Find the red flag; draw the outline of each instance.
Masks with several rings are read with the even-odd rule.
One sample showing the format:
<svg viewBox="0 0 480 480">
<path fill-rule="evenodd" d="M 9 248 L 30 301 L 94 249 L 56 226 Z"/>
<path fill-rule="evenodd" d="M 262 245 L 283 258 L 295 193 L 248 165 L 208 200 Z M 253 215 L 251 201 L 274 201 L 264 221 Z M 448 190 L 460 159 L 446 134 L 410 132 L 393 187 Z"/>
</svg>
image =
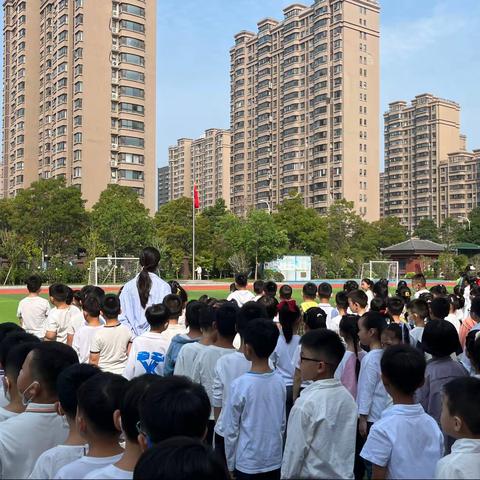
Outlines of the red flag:
<svg viewBox="0 0 480 480">
<path fill-rule="evenodd" d="M 195 209 L 199 209 L 200 208 L 200 204 L 199 195 L 198 189 L 196 184 L 194 184 L 194 207 Z"/>
</svg>

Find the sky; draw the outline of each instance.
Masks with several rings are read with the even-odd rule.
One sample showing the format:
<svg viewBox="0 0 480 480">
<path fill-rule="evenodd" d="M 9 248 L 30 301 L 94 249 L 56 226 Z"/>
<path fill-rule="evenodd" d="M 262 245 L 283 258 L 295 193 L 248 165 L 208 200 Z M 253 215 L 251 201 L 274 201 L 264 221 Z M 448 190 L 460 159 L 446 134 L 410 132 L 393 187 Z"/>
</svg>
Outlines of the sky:
<svg viewBox="0 0 480 480">
<path fill-rule="evenodd" d="M 296 0 L 157 0 L 157 162 L 160 167 L 168 163 L 168 146 L 176 143 L 178 138 L 185 137 L 198 138 L 208 128 L 229 128 L 230 49 L 235 34 L 242 30 L 256 30 L 256 23 L 264 17 L 282 18 L 282 9 Z M 480 147 L 480 97 L 479 93 L 480 65 L 478 50 L 480 43 L 480 0 L 380 0 L 382 8 L 381 17 L 381 116 L 391 101 L 413 99 L 416 95 L 428 92 L 440 97 L 457 101 L 461 106 L 461 129 L 468 137 L 468 149 Z M 2 59 L 0 54 L 0 80 L 2 76 Z M 0 24 L 3 24 L 3 12 L 0 8 Z M 314 0 L 305 0 L 305 5 L 311 5 Z"/>
<path fill-rule="evenodd" d="M 229 128 L 229 73 L 230 65 L 229 50 L 233 44 L 233 36 L 241 30 L 256 31 L 256 23 L 264 17 L 282 18 L 282 9 L 296 0 L 157 0 L 158 9 L 157 82 L 157 159 L 160 166 L 168 164 L 168 146 L 175 144 L 178 138 L 185 137 L 197 138 L 208 128 Z M 398 100 L 412 100 L 417 94 L 428 93 L 456 101 L 461 105 L 461 129 L 468 137 L 468 149 L 480 147 L 480 97 L 479 93 L 480 65 L 478 50 L 480 43 L 480 0 L 381 0 L 381 116 L 390 102 Z M 311 5 L 313 0 L 306 0 L 304 4 Z"/>
</svg>

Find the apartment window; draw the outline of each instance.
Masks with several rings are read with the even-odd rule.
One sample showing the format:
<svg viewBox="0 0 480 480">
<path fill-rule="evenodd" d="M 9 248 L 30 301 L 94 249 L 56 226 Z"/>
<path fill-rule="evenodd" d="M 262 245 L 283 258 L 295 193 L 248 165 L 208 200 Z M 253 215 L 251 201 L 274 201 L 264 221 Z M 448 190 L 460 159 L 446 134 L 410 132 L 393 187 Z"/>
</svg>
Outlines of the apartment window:
<svg viewBox="0 0 480 480">
<path fill-rule="evenodd" d="M 133 81 L 144 83 L 145 79 L 145 77 L 144 73 L 126 69 L 122 69 L 121 68 L 120 73 L 121 78 L 128 80 Z"/>
<path fill-rule="evenodd" d="M 136 22 L 125 20 L 121 20 L 120 23 L 120 28 L 136 32 L 144 33 L 145 31 L 145 26 L 142 24 Z"/>
<path fill-rule="evenodd" d="M 57 69 L 57 73 L 59 74 L 67 71 L 67 62 L 61 63 L 63 64 L 58 65 Z"/>
<path fill-rule="evenodd" d="M 61 127 L 57 127 L 56 131 L 56 135 L 65 135 L 67 130 L 67 127 L 65 126 L 59 126 Z"/>
<path fill-rule="evenodd" d="M 132 187 L 130 188 L 140 197 L 144 197 L 144 188 Z"/>
<path fill-rule="evenodd" d="M 74 133 L 73 140 L 75 144 L 80 143 L 82 143 L 83 136 L 81 132 Z"/>
<path fill-rule="evenodd" d="M 119 107 L 120 105 L 120 111 L 123 112 L 127 112 L 137 114 L 144 114 L 145 110 L 144 106 L 125 102 L 120 102 Z"/>
<path fill-rule="evenodd" d="M 68 32 L 69 31 L 65 30 L 59 33 L 57 38 L 58 42 L 62 42 L 67 40 L 68 36 Z"/>
<path fill-rule="evenodd" d="M 58 9 L 59 11 L 68 6 L 68 0 L 60 0 L 58 3 Z"/>
<path fill-rule="evenodd" d="M 121 119 L 119 123 L 120 128 L 140 131 L 144 132 L 144 122 L 137 121 L 125 119 Z"/>
<path fill-rule="evenodd" d="M 75 93 L 79 93 L 83 91 L 83 82 L 81 81 L 79 81 L 74 84 L 74 91 Z"/>
<path fill-rule="evenodd" d="M 126 53 L 122 53 L 120 57 L 122 63 L 123 62 L 128 63 L 136 65 L 143 66 L 145 65 L 145 62 L 144 57 L 138 55 Z"/>
<path fill-rule="evenodd" d="M 83 0 L 75 0 L 75 8 L 79 8 L 83 7 Z"/>
<path fill-rule="evenodd" d="M 133 147 L 144 148 L 145 142 L 143 138 L 127 136 L 120 136 L 118 137 L 119 143 L 120 145 Z"/>
<path fill-rule="evenodd" d="M 126 3 L 122 3 L 121 6 L 121 11 L 127 13 L 134 15 L 145 17 L 145 9 L 137 6 Z"/>
<path fill-rule="evenodd" d="M 60 58 L 67 55 L 68 51 L 68 49 L 65 45 L 58 50 L 58 54 L 57 57 Z"/>
<path fill-rule="evenodd" d="M 55 148 L 56 152 L 61 152 L 66 150 L 66 142 L 59 142 L 56 146 Z"/>
<path fill-rule="evenodd" d="M 82 75 L 83 73 L 83 65 L 81 64 L 79 64 L 75 66 L 74 72 L 75 76 Z"/>
<path fill-rule="evenodd" d="M 82 171 L 81 167 L 75 167 L 73 170 L 73 178 L 77 178 L 81 177 L 81 173 Z"/>
<path fill-rule="evenodd" d="M 77 14 L 75 17 L 75 26 L 82 25 L 83 23 L 83 18 L 84 20 L 83 14 Z"/>
<path fill-rule="evenodd" d="M 78 115 L 74 117 L 74 125 L 77 126 L 81 126 L 83 122 L 83 117 L 80 115 Z"/>
<path fill-rule="evenodd" d="M 75 150 L 74 153 L 74 161 L 80 161 L 82 158 L 82 151 L 80 150 Z"/>
<path fill-rule="evenodd" d="M 143 165 L 144 163 L 144 157 L 145 156 L 136 154 L 128 153 L 120 153 L 119 157 L 119 161 L 122 163 L 138 164 Z"/>
<path fill-rule="evenodd" d="M 62 94 L 57 97 L 57 104 L 59 105 L 67 103 L 67 94 Z"/>
<path fill-rule="evenodd" d="M 122 95 L 129 96 L 133 97 L 144 98 L 145 94 L 144 90 L 142 89 L 137 88 L 133 87 L 121 87 L 120 90 L 120 94 Z"/>
<path fill-rule="evenodd" d="M 67 78 L 63 77 L 57 83 L 56 81 L 56 85 L 57 89 L 60 89 L 67 86 Z"/>
<path fill-rule="evenodd" d="M 62 15 L 58 20 L 58 24 L 57 22 L 58 27 L 60 27 L 66 24 L 67 24 L 68 20 L 68 15 L 64 14 L 66 15 Z"/>
<path fill-rule="evenodd" d="M 142 40 L 130 37 L 122 36 L 120 39 L 120 44 L 124 46 L 145 50 L 145 42 Z"/>
<path fill-rule="evenodd" d="M 118 172 L 119 179 L 120 178 L 128 180 L 138 180 L 143 181 L 144 179 L 144 171 L 126 170 L 120 169 Z"/>
<path fill-rule="evenodd" d="M 82 108 L 83 104 L 83 103 L 82 99 L 77 99 L 75 100 L 74 101 L 74 108 L 75 110 L 80 109 Z"/>
<path fill-rule="evenodd" d="M 83 48 L 79 48 L 81 47 L 74 49 L 74 59 L 76 60 L 82 58 L 83 58 Z"/>
<path fill-rule="evenodd" d="M 24 28 L 23 28 L 19 30 L 19 36 L 20 38 L 25 37 L 26 33 L 26 29 Z"/>
</svg>

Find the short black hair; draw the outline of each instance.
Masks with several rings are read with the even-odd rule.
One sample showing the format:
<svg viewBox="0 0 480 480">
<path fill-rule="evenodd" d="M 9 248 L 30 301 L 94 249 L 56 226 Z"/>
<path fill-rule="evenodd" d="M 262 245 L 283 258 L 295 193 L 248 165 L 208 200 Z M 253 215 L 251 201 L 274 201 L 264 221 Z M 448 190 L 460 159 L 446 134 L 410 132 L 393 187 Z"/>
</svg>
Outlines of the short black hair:
<svg viewBox="0 0 480 480">
<path fill-rule="evenodd" d="M 324 328 L 326 328 L 326 324 L 327 316 L 326 312 L 320 307 L 311 307 L 304 313 L 303 318 L 303 322 L 308 326 L 310 330 Z"/>
<path fill-rule="evenodd" d="M 375 297 L 379 297 L 382 298 L 387 299 L 389 294 L 388 284 L 388 282 L 386 286 L 385 283 L 380 281 L 377 281 L 374 285 L 372 289 L 372 293 L 373 292 Z"/>
<path fill-rule="evenodd" d="M 23 343 L 17 344 L 10 349 L 3 365 L 4 369 L 5 375 L 16 381 L 24 363 L 26 358 L 30 352 L 37 346 L 40 341 L 41 340 L 37 339 L 38 341 L 27 343 Z"/>
<path fill-rule="evenodd" d="M 76 414 L 78 402 L 77 399 L 77 393 L 81 385 L 87 380 L 100 372 L 99 368 L 90 364 L 74 364 L 63 370 L 58 377 L 57 384 L 58 398 L 61 406 L 67 417 L 74 418 Z"/>
<path fill-rule="evenodd" d="M 160 377 L 148 390 L 140 402 L 140 422 L 142 430 L 148 436 L 152 443 L 157 444 L 165 439 L 180 435 L 199 438 L 203 438 L 206 430 L 211 411 L 211 405 L 207 394 L 203 386 L 192 381 L 188 377 L 178 376 L 170 376 L 168 377 Z"/>
<path fill-rule="evenodd" d="M 121 307 L 120 300 L 118 296 L 114 294 L 109 294 L 105 296 L 101 305 L 101 309 L 102 313 L 106 319 L 113 319 L 117 318 L 121 311 Z"/>
<path fill-rule="evenodd" d="M 476 436 L 480 435 L 480 409 L 478 408 L 480 404 L 480 379 L 473 377 L 459 377 L 447 383 L 444 387 L 444 392 L 446 396 L 446 403 L 450 414 L 460 416 L 472 434 Z"/>
<path fill-rule="evenodd" d="M 230 338 L 234 338 L 236 334 L 236 320 L 238 308 L 233 302 L 229 302 L 222 305 L 218 308 L 214 310 L 216 327 L 219 334 L 224 337 Z"/>
<path fill-rule="evenodd" d="M 85 299 L 82 304 L 82 308 L 89 316 L 94 317 L 99 317 L 101 308 L 101 306 L 98 299 L 94 295 L 90 295 L 85 298 Z"/>
<path fill-rule="evenodd" d="M 22 330 L 10 332 L 0 343 L 0 363 L 4 368 L 6 361 L 7 357 L 11 349 L 17 345 L 27 343 L 40 343 L 40 339 L 34 335 L 26 332 Z"/>
<path fill-rule="evenodd" d="M 434 297 L 433 296 L 430 292 L 424 292 L 420 294 L 419 299 L 421 299 L 427 302 L 427 304 L 430 304 Z"/>
<path fill-rule="evenodd" d="M 303 286 L 302 291 L 303 295 L 306 297 L 315 299 L 317 294 L 317 289 L 316 285 L 312 282 L 308 282 Z"/>
<path fill-rule="evenodd" d="M 379 312 L 385 312 L 387 307 L 387 299 L 384 297 L 380 297 L 379 296 L 372 298 L 372 299 L 370 303 L 370 310 L 368 311 Z"/>
<path fill-rule="evenodd" d="M 424 328 L 421 344 L 426 352 L 435 357 L 446 357 L 461 350 L 459 336 L 456 329 L 453 324 L 445 320 L 430 320 Z"/>
<path fill-rule="evenodd" d="M 368 304 L 368 297 L 364 291 L 362 290 L 357 289 L 357 290 L 350 291 L 348 294 L 348 299 L 357 304 L 362 308 L 366 308 Z"/>
<path fill-rule="evenodd" d="M 388 312 L 392 315 L 397 315 L 395 316 L 401 315 L 404 309 L 405 305 L 404 299 L 397 295 L 387 299 L 387 306 Z"/>
<path fill-rule="evenodd" d="M 82 305 L 86 298 L 90 296 L 94 296 L 98 301 L 101 306 L 106 296 L 105 290 L 100 287 L 91 285 L 87 285 L 80 290 L 80 294 Z"/>
<path fill-rule="evenodd" d="M 56 385 L 57 387 L 57 380 L 61 372 L 71 365 L 78 364 L 78 356 L 73 348 L 65 344 L 57 342 L 42 342 L 31 351 L 32 359 L 31 366 L 33 377 L 39 379 L 44 389 L 53 395 L 57 394 Z"/>
<path fill-rule="evenodd" d="M 398 324 L 393 322 L 389 324 L 382 330 L 382 334 L 388 331 L 393 333 L 396 339 L 400 341 L 401 343 L 403 340 L 403 334 L 402 327 Z"/>
<path fill-rule="evenodd" d="M 69 294 L 69 287 L 66 285 L 58 283 L 54 284 L 52 284 L 49 288 L 49 296 L 53 298 L 55 301 L 62 302 L 66 302 Z"/>
<path fill-rule="evenodd" d="M 443 284 L 439 285 L 441 284 L 437 285 L 435 285 L 430 288 L 430 293 L 431 293 L 435 296 L 446 296 L 448 293 L 447 289 Z"/>
<path fill-rule="evenodd" d="M 133 475 L 133 479 L 172 480 L 230 480 L 230 475 L 222 458 L 209 446 L 197 439 L 186 437 L 174 437 L 163 441 L 157 446 L 145 451 L 136 464 Z"/>
<path fill-rule="evenodd" d="M 178 319 L 182 312 L 183 304 L 182 300 L 180 296 L 175 294 L 167 294 L 164 298 L 162 303 L 168 308 L 169 312 L 170 318 L 174 319 Z"/>
<path fill-rule="evenodd" d="M 359 320 L 363 319 L 365 327 L 368 330 L 373 329 L 377 329 L 378 338 L 380 338 L 382 332 L 387 326 L 387 321 L 384 315 L 379 312 L 374 312 L 370 311 L 362 315 Z"/>
<path fill-rule="evenodd" d="M 268 318 L 272 321 L 274 319 L 277 313 L 277 310 L 278 302 L 275 297 L 267 295 L 264 295 L 257 300 L 257 304 L 258 303 L 264 306 L 266 310 Z"/>
<path fill-rule="evenodd" d="M 263 293 L 264 285 L 264 281 L 262 280 L 256 280 L 253 284 L 253 288 L 254 292 L 258 295 L 260 295 Z"/>
<path fill-rule="evenodd" d="M 246 327 L 243 335 L 244 343 L 252 348 L 256 356 L 260 358 L 267 358 L 272 354 L 276 347 L 279 336 L 279 330 L 271 320 L 260 318 L 251 321 Z"/>
<path fill-rule="evenodd" d="M 27 289 L 29 292 L 34 293 L 38 292 L 41 288 L 42 284 L 42 280 L 40 276 L 36 275 L 31 275 L 26 279 L 26 283 Z"/>
<path fill-rule="evenodd" d="M 429 311 L 427 302 L 424 300 L 420 298 L 416 299 L 415 299 L 408 303 L 407 308 L 412 314 L 416 314 L 420 316 L 422 319 L 426 319 L 429 315 Z"/>
<path fill-rule="evenodd" d="M 359 287 L 358 283 L 354 280 L 349 280 L 345 282 L 343 286 L 343 292 L 344 290 L 347 294 L 350 292 L 354 290 L 357 290 Z"/>
<path fill-rule="evenodd" d="M 326 282 L 321 282 L 323 283 L 320 283 L 317 290 L 318 296 L 320 298 L 330 298 L 332 294 L 332 285 Z"/>
<path fill-rule="evenodd" d="M 264 285 L 263 290 L 266 295 L 273 296 L 273 297 L 276 295 L 278 287 L 277 286 L 276 282 L 272 281 L 266 281 Z"/>
<path fill-rule="evenodd" d="M 156 328 L 161 326 L 167 323 L 170 317 L 170 312 L 168 308 L 164 304 L 160 303 L 161 304 L 156 304 L 152 305 L 145 310 L 145 316 L 148 323 L 151 327 Z"/>
<path fill-rule="evenodd" d="M 471 330 L 467 335 L 465 343 L 465 349 L 467 353 L 472 365 L 476 371 L 480 373 L 480 332 L 477 330 Z"/>
<path fill-rule="evenodd" d="M 346 292 L 342 290 L 342 291 L 337 292 L 336 296 L 335 297 L 335 302 L 338 307 L 346 310 L 349 306 L 348 301 L 348 296 Z"/>
<path fill-rule="evenodd" d="M 407 395 L 413 395 L 416 390 L 423 384 L 426 366 L 425 358 L 422 352 L 418 349 L 406 344 L 392 346 L 386 349 L 383 354 L 381 360 L 381 372 L 395 388 Z"/>
<path fill-rule="evenodd" d="M 332 367 L 332 372 L 335 371 L 342 360 L 345 353 L 345 348 L 338 334 L 328 329 L 317 329 L 306 332 L 302 337 L 300 341 L 302 346 L 309 349 L 317 356 L 318 356 Z"/>
<path fill-rule="evenodd" d="M 246 287 L 248 283 L 248 278 L 246 274 L 242 273 L 239 273 L 235 275 L 235 284 L 241 287 Z"/>
<path fill-rule="evenodd" d="M 71 287 L 67 286 L 67 296 L 66 301 L 67 305 L 71 305 L 73 301 L 74 297 L 73 289 Z"/>
<path fill-rule="evenodd" d="M 201 331 L 207 331 L 212 329 L 215 318 L 216 311 L 214 307 L 206 303 L 206 308 L 202 308 L 199 312 L 199 323 Z M 236 301 L 235 304 L 236 306 Z"/>
<path fill-rule="evenodd" d="M 136 443 L 138 435 L 137 424 L 140 420 L 140 403 L 143 397 L 151 386 L 160 378 L 156 375 L 150 375 L 146 374 L 141 376 L 133 378 L 128 384 L 120 404 L 120 409 L 122 428 L 127 438 L 132 442 Z"/>
<path fill-rule="evenodd" d="M 237 313 L 236 324 L 236 329 L 239 335 L 243 337 L 243 332 L 245 328 L 253 319 L 260 318 L 268 318 L 267 313 L 265 307 L 257 302 L 253 301 L 249 301 L 242 306 Z"/>
<path fill-rule="evenodd" d="M 293 291 L 292 287 L 289 285 L 282 285 L 279 290 L 280 297 L 284 299 L 291 299 L 291 298 Z"/>
<path fill-rule="evenodd" d="M 448 299 L 449 303 L 454 309 L 455 310 L 463 309 L 465 304 L 465 300 L 463 296 L 459 296 L 456 294 L 448 294 L 446 298 Z"/>
<path fill-rule="evenodd" d="M 431 316 L 435 319 L 442 320 L 446 318 L 449 314 L 450 310 L 450 305 L 449 300 L 445 297 L 437 297 L 433 298 L 430 304 L 430 308 Z"/>
<path fill-rule="evenodd" d="M 19 325 L 12 322 L 7 322 L 3 323 L 0 323 L 0 344 L 3 340 L 9 333 L 14 332 L 24 332 L 24 328 L 23 330 Z"/>
<path fill-rule="evenodd" d="M 113 435 L 117 433 L 113 418 L 113 414 L 120 406 L 128 381 L 122 376 L 111 373 L 101 372 L 93 376 L 84 382 L 78 390 L 77 398 L 78 400 L 78 409 L 85 417 L 94 431 L 101 434 Z"/>
<path fill-rule="evenodd" d="M 192 300 L 187 304 L 186 309 L 186 313 L 185 320 L 187 326 L 196 329 L 200 329 L 200 319 L 201 313 L 204 309 L 208 308 L 206 304 L 198 301 Z"/>
<path fill-rule="evenodd" d="M 412 278 L 412 284 L 414 283 L 418 283 L 425 287 L 426 283 L 426 280 L 424 275 L 420 273 L 419 274 L 415 274 Z"/>
<path fill-rule="evenodd" d="M 474 314 L 476 317 L 480 317 L 480 297 L 476 297 L 472 299 L 471 303 L 470 312 Z"/>
<path fill-rule="evenodd" d="M 185 289 L 180 285 L 178 281 L 174 280 L 172 280 L 167 283 L 170 285 L 171 289 L 171 294 L 173 294 L 179 296 L 182 302 L 182 304 L 186 304 L 188 300 L 188 295 Z"/>
</svg>

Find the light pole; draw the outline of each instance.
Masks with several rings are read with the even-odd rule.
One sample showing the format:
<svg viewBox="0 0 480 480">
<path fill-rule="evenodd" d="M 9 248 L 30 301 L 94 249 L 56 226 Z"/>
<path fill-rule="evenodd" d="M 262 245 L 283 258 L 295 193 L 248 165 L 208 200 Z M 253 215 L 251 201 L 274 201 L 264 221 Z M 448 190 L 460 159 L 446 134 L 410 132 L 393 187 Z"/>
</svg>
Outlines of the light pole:
<svg viewBox="0 0 480 480">
<path fill-rule="evenodd" d="M 468 230 L 471 231 L 471 222 L 468 217 L 460 217 L 460 219 L 466 221 L 468 224 Z"/>
<path fill-rule="evenodd" d="M 272 212 L 271 205 L 269 201 L 265 200 L 260 200 L 256 203 L 259 204 L 263 203 L 266 204 L 268 209 L 268 213 L 271 214 Z"/>
</svg>

